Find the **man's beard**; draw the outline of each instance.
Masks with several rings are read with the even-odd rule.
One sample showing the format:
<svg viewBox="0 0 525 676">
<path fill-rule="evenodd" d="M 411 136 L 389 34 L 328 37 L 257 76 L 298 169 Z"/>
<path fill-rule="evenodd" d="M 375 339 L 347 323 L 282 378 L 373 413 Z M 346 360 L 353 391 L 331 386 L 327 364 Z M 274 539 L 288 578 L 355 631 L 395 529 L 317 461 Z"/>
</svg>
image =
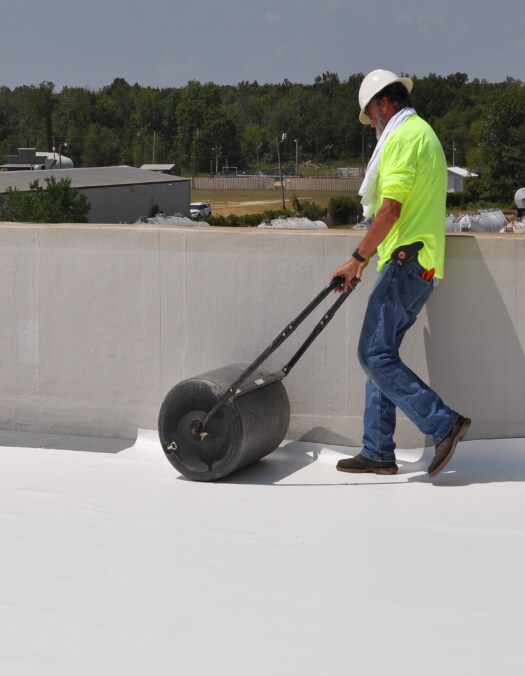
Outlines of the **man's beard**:
<svg viewBox="0 0 525 676">
<path fill-rule="evenodd" d="M 376 116 L 376 125 L 375 130 L 376 134 L 376 138 L 379 142 L 379 140 L 386 126 L 386 121 L 382 116 L 381 114 L 377 113 Z"/>
</svg>

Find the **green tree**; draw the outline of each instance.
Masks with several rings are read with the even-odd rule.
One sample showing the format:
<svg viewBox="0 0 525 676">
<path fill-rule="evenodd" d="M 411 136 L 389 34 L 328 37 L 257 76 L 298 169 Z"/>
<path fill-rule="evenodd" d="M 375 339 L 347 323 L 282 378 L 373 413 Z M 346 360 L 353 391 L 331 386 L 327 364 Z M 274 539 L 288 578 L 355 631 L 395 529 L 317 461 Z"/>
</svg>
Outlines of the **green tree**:
<svg viewBox="0 0 525 676">
<path fill-rule="evenodd" d="M 316 77 L 308 98 L 307 107 L 308 122 L 307 129 L 303 135 L 306 145 L 305 150 L 309 151 L 314 158 L 324 158 L 326 154 L 326 147 L 331 145 L 331 157 L 337 157 L 338 149 L 335 143 L 334 123 L 337 115 L 343 110 L 339 103 L 342 86 L 336 73 L 326 72 Z"/>
<path fill-rule="evenodd" d="M 262 153 L 266 151 L 266 147 L 268 142 L 268 135 L 266 129 L 259 125 L 254 124 L 245 126 L 245 127 L 240 140 L 241 151 L 244 162 L 257 169 L 257 160 L 262 157 Z"/>
<path fill-rule="evenodd" d="M 237 166 L 241 157 L 237 120 L 237 113 L 236 106 L 218 106 L 207 108 L 204 115 L 199 141 L 201 161 L 206 168 L 215 161 L 218 154 L 222 159 L 220 165 L 227 161 L 230 166 Z"/>
<path fill-rule="evenodd" d="M 117 164 L 118 154 L 118 142 L 115 133 L 112 129 L 96 124 L 91 123 L 87 129 L 84 142 L 84 149 L 82 161 L 82 166 L 90 167 L 105 166 L 109 166 Z"/>
<path fill-rule="evenodd" d="M 176 109 L 177 123 L 177 139 L 176 143 L 177 155 L 181 165 L 191 170 L 193 161 L 195 159 L 198 171 L 200 161 L 205 160 L 205 164 L 211 155 L 210 145 L 206 154 L 205 148 L 209 145 L 209 139 L 205 139 L 205 144 L 201 142 L 200 136 L 205 124 L 205 118 L 213 119 L 214 111 L 221 105 L 220 88 L 212 83 L 202 84 L 197 81 L 190 81 L 181 92 L 180 99 Z"/>
<path fill-rule="evenodd" d="M 78 189 L 71 187 L 71 178 L 65 178 L 58 181 L 52 176 L 45 178 L 46 188 L 41 187 L 38 179 L 30 183 L 30 191 L 19 191 L 18 189 L 9 187 L 0 198 L 0 220 L 19 222 L 57 223 L 64 223 L 87 222 L 90 205 L 85 195 L 80 193 Z"/>
<path fill-rule="evenodd" d="M 96 96 L 90 91 L 79 87 L 71 88 L 65 86 L 57 97 L 53 112 L 53 133 L 61 142 L 66 141 L 70 143 L 71 139 L 69 133 L 74 128 L 77 134 L 79 130 L 86 130 L 93 119 L 95 108 L 95 102 Z"/>
<path fill-rule="evenodd" d="M 180 165 L 177 155 L 176 149 L 178 122 L 176 111 L 180 100 L 180 89 L 163 89 L 160 93 L 160 101 L 159 103 L 163 117 L 162 122 L 163 134 L 165 142 L 166 161 L 171 162 L 175 162 Z"/>
<path fill-rule="evenodd" d="M 165 154 L 164 113 L 163 109 L 164 103 L 164 98 L 158 89 L 148 87 L 144 88 L 135 85 L 133 89 L 133 112 L 131 132 L 132 136 L 132 151 L 126 159 L 126 163 L 131 163 L 139 165 L 145 162 L 151 163 L 153 159 L 157 162 L 163 162 Z M 153 158 L 153 148 L 156 152 Z"/>
<path fill-rule="evenodd" d="M 39 147 L 46 150 L 52 146 L 52 115 L 54 102 L 53 91 L 55 85 L 51 82 L 43 82 L 38 87 L 33 85 L 18 87 L 13 91 L 13 111 L 16 116 L 23 144 L 27 147 Z"/>
<path fill-rule="evenodd" d="M 525 86 L 521 83 L 510 83 L 510 85 L 500 90 L 493 96 L 492 100 L 486 108 L 480 135 L 482 144 L 485 167 L 480 185 L 480 195 L 482 199 L 491 200 L 511 200 L 517 188 L 525 184 L 525 160 L 523 150 L 525 142 Z"/>
<path fill-rule="evenodd" d="M 134 111 L 132 89 L 125 79 L 121 78 L 115 78 L 111 85 L 104 87 L 99 93 L 96 99 L 96 121 L 103 126 L 115 129 L 125 129 L 129 124 L 133 116 Z"/>
<path fill-rule="evenodd" d="M 447 112 L 454 104 L 458 95 L 464 93 L 468 77 L 466 73 L 457 73 L 445 77 L 432 73 L 423 78 L 412 76 L 414 83 L 414 89 L 411 97 L 419 114 L 426 119 L 429 123 L 433 124 L 434 120 L 439 118 Z"/>
</svg>

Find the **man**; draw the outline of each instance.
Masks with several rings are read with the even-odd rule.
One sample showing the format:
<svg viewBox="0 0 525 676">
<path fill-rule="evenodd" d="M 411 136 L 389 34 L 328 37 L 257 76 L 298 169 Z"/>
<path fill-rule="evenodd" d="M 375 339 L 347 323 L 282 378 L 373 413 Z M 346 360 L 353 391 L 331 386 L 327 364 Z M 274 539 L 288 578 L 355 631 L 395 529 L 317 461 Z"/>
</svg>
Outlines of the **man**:
<svg viewBox="0 0 525 676">
<path fill-rule="evenodd" d="M 372 256 L 377 252 L 379 275 L 368 302 L 358 347 L 359 360 L 367 376 L 364 422 L 363 449 L 356 457 L 338 461 L 337 470 L 360 473 L 393 474 L 397 472 L 394 436 L 397 406 L 425 434 L 431 436 L 435 447 L 435 455 L 428 469 L 431 478 L 439 473 L 451 459 L 458 443 L 466 435 L 471 421 L 449 408 L 438 395 L 403 363 L 399 356 L 399 348 L 406 332 L 414 323 L 438 280 L 443 277 L 445 242 L 445 205 L 447 185 L 447 167 L 442 147 L 431 127 L 416 114 L 409 97 L 413 84 L 410 79 L 385 70 L 376 70 L 365 76 L 359 91 L 360 121 L 375 128 L 378 143 L 370 161 L 360 192 L 366 217 L 374 214 L 369 230 L 348 262 L 338 268 L 331 277 L 343 276 L 345 281 L 338 291 L 345 291 L 356 285 Z"/>
</svg>

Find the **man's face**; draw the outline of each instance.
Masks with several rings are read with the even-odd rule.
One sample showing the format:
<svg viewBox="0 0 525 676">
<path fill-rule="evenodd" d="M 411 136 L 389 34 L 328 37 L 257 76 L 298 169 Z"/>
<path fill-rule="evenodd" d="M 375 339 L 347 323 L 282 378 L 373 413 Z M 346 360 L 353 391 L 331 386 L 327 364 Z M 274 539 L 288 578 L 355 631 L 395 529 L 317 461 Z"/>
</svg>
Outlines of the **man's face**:
<svg viewBox="0 0 525 676">
<path fill-rule="evenodd" d="M 368 105 L 365 112 L 371 118 L 371 125 L 376 131 L 376 138 L 379 140 L 385 128 L 388 121 L 385 116 L 382 109 L 383 103 L 386 99 L 373 99 Z"/>
</svg>

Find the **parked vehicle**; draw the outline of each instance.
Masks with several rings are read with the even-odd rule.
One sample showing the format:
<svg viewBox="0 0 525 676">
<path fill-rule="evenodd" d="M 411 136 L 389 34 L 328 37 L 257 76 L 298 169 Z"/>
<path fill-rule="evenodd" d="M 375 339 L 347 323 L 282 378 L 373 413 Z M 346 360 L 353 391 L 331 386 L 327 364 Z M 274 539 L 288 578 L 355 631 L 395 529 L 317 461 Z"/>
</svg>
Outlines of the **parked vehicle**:
<svg viewBox="0 0 525 676">
<path fill-rule="evenodd" d="M 190 214 L 191 218 L 198 218 L 204 216 L 211 216 L 212 212 L 211 206 L 209 203 L 201 202 L 190 203 Z"/>
</svg>

